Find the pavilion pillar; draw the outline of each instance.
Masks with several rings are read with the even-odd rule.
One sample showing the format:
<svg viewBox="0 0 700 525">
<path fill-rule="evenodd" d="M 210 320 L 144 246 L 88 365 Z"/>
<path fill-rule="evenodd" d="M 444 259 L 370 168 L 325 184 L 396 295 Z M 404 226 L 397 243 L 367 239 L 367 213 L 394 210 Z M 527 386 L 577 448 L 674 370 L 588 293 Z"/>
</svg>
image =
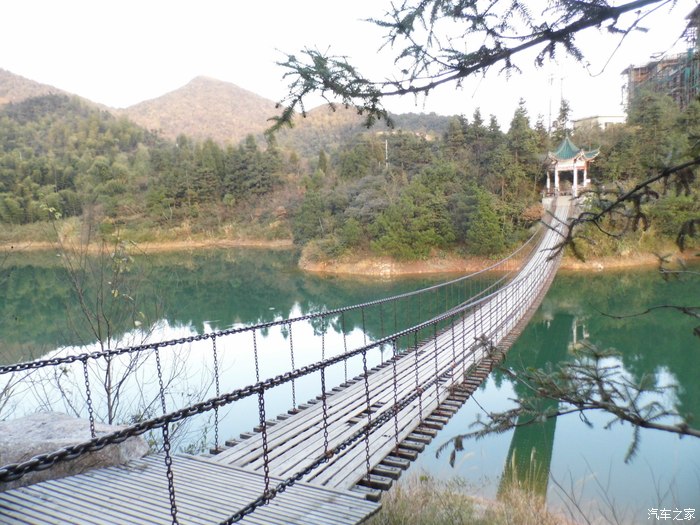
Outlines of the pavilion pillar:
<svg viewBox="0 0 700 525">
<path fill-rule="evenodd" d="M 578 189 L 578 168 L 574 165 L 573 172 L 573 184 L 572 193 L 573 197 L 577 197 Z"/>
<path fill-rule="evenodd" d="M 587 162 L 584 166 L 583 179 L 583 186 L 586 187 L 587 187 L 590 182 L 589 178 L 588 180 L 587 167 Z"/>
<path fill-rule="evenodd" d="M 557 167 L 555 165 L 554 174 L 554 186 L 555 192 L 559 193 L 559 172 Z"/>
<path fill-rule="evenodd" d="M 550 174 L 548 169 L 546 172 L 546 186 L 547 194 L 551 193 L 550 192 L 550 185 L 551 187 L 550 178 Z"/>
</svg>

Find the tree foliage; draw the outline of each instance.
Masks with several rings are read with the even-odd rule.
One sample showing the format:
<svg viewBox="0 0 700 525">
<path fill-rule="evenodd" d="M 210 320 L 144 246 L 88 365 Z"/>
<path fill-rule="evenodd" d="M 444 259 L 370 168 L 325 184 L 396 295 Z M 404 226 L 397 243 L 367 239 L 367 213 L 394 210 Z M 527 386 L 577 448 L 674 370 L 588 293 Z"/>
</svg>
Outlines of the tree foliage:
<svg viewBox="0 0 700 525">
<path fill-rule="evenodd" d="M 449 83 L 460 85 L 463 80 L 474 75 L 482 75 L 494 68 L 510 73 L 518 71 L 518 58 L 526 50 L 536 51 L 536 63 L 541 66 L 546 59 L 564 53 L 580 60 L 583 56 L 576 43 L 576 35 L 581 30 L 595 27 L 623 35 L 634 28 L 649 11 L 672 2 L 668 0 L 632 0 L 619 5 L 609 1 L 577 2 L 550 0 L 543 4 L 521 0 L 500 0 L 484 3 L 455 0 L 404 0 L 396 4 L 381 18 L 373 18 L 368 21 L 385 30 L 384 45 L 392 50 L 397 71 L 385 74 L 381 81 L 368 78 L 344 56 L 336 56 L 308 47 L 297 54 L 289 54 L 280 65 L 287 69 L 285 76 L 289 81 L 289 94 L 282 103 L 284 110 L 275 123 L 274 129 L 290 124 L 296 112 L 305 113 L 305 102 L 310 95 L 320 95 L 330 103 L 354 107 L 364 117 L 367 125 L 389 117 L 382 103 L 388 98 L 409 95 L 426 95 L 440 85 Z M 624 13 L 637 13 L 629 25 L 623 25 Z"/>
<path fill-rule="evenodd" d="M 96 213 L 111 220 L 124 220 L 128 217 L 145 216 L 159 222 L 175 218 L 196 216 L 203 205 L 218 207 L 226 200 L 256 199 L 273 191 L 279 182 L 284 166 L 280 151 L 272 141 L 263 151 L 252 136 L 238 147 L 223 148 L 211 140 L 198 143 L 182 135 L 173 144 L 126 120 L 90 106 L 76 98 L 57 95 L 48 95 L 5 106 L 0 110 L 0 222 L 19 225 L 49 220 L 45 210 L 50 208 L 63 217 L 80 216 L 86 207 L 98 206 Z"/>
</svg>

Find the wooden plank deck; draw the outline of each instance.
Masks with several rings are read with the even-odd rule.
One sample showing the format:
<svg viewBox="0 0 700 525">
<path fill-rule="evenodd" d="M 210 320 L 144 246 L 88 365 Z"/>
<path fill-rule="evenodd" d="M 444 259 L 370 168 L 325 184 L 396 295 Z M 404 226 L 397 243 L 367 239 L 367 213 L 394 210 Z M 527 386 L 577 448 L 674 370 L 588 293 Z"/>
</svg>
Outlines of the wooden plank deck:
<svg viewBox="0 0 700 525">
<path fill-rule="evenodd" d="M 157 455 L 133 461 L 123 466 L 95 470 L 71 477 L 48 481 L 0 493 L 0 523 L 10 525 L 22 524 L 42 525 L 55 524 L 68 525 L 163 525 L 172 523 L 168 489 L 163 456 Z M 208 525 L 222 521 L 257 498 L 264 491 L 264 477 L 260 474 L 213 462 L 194 456 L 174 456 L 173 469 L 179 521 L 183 524 Z M 243 518 L 240 523 L 254 525 L 303 524 L 328 525 L 343 525 L 359 523 L 379 509 L 379 504 L 368 501 L 360 494 L 301 483 L 297 483 L 251 514 Z M 272 478 L 271 486 L 282 480 Z"/>
</svg>

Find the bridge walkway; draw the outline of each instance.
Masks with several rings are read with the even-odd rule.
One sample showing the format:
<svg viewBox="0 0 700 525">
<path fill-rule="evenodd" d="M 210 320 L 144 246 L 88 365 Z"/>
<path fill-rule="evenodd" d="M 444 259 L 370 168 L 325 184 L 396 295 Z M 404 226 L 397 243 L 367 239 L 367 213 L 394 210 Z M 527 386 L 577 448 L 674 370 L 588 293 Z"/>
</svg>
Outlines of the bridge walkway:
<svg viewBox="0 0 700 525">
<path fill-rule="evenodd" d="M 558 259 L 552 259 L 552 249 L 561 239 L 556 226 L 546 233 L 538 251 L 521 270 L 513 285 L 505 288 L 465 315 L 457 317 L 448 328 L 413 351 L 396 354 L 369 374 L 366 382 L 361 375 L 339 391 L 327 393 L 325 403 L 318 398 L 293 415 L 283 415 L 276 420 L 268 421 L 265 436 L 260 430 L 240 441 L 229 442 L 232 447 L 214 456 L 212 461 L 260 472 L 267 468 L 272 476 L 286 477 L 303 470 L 319 456 L 359 432 L 373 420 L 384 419 L 383 423 L 372 428 L 370 439 L 360 439 L 303 478 L 309 483 L 348 490 L 359 484 L 370 487 L 386 488 L 389 482 L 367 476 L 368 472 L 375 472 L 375 478 L 381 478 L 382 471 L 390 477 L 398 477 L 396 457 L 411 457 L 410 450 L 420 451 L 433 434 L 428 429 L 439 427 L 484 380 L 515 338 L 516 329 L 524 327 L 546 292 L 558 266 Z M 564 221 L 568 214 L 568 199 L 561 197 L 556 214 L 557 219 Z M 392 407 L 415 391 L 421 391 L 419 396 L 394 413 Z M 381 464 L 391 454 L 392 460 Z"/>
</svg>

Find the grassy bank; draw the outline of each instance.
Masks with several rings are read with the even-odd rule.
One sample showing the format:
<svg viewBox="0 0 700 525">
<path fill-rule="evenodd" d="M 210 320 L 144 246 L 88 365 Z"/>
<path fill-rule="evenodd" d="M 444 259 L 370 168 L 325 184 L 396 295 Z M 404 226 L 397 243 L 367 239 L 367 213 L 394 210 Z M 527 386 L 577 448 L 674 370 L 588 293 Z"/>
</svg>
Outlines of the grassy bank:
<svg viewBox="0 0 700 525">
<path fill-rule="evenodd" d="M 367 521 L 367 525 L 560 525 L 569 523 L 563 516 L 554 514 L 548 511 L 541 496 L 515 485 L 503 491 L 498 501 L 487 501 L 467 495 L 466 483 L 458 479 L 443 481 L 425 475 L 415 476 L 395 485 L 391 490 L 382 497 L 382 510 Z"/>
<path fill-rule="evenodd" d="M 433 274 L 466 274 L 483 269 L 494 263 L 496 259 L 465 255 L 455 250 L 434 251 L 429 257 L 419 260 L 399 260 L 384 256 L 377 256 L 367 251 L 350 254 L 342 257 L 321 259 L 307 256 L 305 249 L 299 262 L 301 269 L 309 272 L 342 275 L 393 277 L 410 275 Z M 188 228 L 186 223 L 181 228 L 161 231 L 99 231 L 100 235 L 111 243 L 117 234 L 119 239 L 132 245 L 135 251 L 142 253 L 187 251 L 212 248 L 253 247 L 271 249 L 290 249 L 295 246 L 289 237 L 275 235 L 249 227 L 238 227 L 231 224 L 215 230 L 201 231 Z M 578 271 L 592 271 L 658 265 L 660 254 L 692 260 L 698 260 L 698 249 L 690 249 L 680 255 L 672 242 L 643 237 L 635 242 L 620 242 L 615 249 L 610 238 L 603 238 L 599 244 L 611 244 L 597 251 L 588 250 L 585 261 L 566 253 L 560 268 Z M 78 218 L 69 218 L 54 225 L 47 223 L 38 223 L 21 226 L 9 226 L 0 231 L 0 253 L 19 253 L 33 251 L 54 251 L 57 247 L 56 239 L 59 235 L 67 247 L 85 249 L 81 244 L 82 227 Z M 93 238 L 90 248 L 97 249 L 100 244 Z"/>
</svg>

